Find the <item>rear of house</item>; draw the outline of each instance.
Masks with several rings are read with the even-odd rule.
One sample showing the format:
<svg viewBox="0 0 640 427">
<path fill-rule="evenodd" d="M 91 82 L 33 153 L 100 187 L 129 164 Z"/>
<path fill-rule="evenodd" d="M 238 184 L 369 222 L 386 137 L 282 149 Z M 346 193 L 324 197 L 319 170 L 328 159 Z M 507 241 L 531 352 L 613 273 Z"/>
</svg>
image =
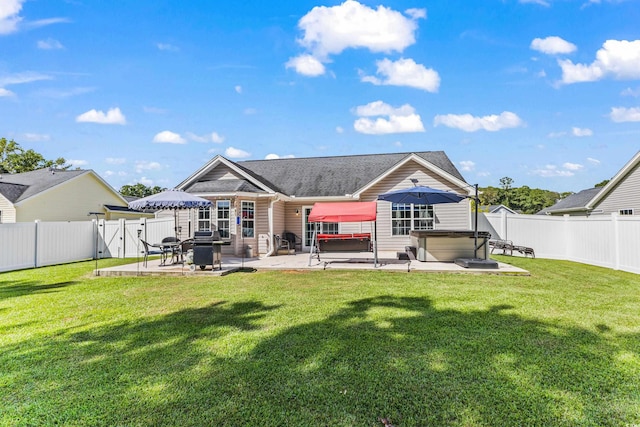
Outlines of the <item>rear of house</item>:
<svg viewBox="0 0 640 427">
<path fill-rule="evenodd" d="M 466 195 L 473 191 L 443 151 L 426 152 L 266 160 L 233 162 L 221 156 L 217 156 L 181 183 L 178 188 L 211 200 L 213 204 L 212 208 L 179 212 L 180 237 L 185 238 L 193 235 L 193 231 L 216 229 L 230 245 L 224 247 L 225 252 L 236 254 L 246 253 L 248 247 L 252 256 L 265 256 L 274 254 L 274 237 L 287 231 L 299 235 L 305 252 L 310 249 L 314 225 L 307 220 L 315 202 L 337 202 L 376 201 L 379 194 L 413 185 L 411 180 L 417 180 L 419 184 Z M 470 200 L 466 199 L 459 203 L 435 205 L 409 205 L 377 201 L 377 237 L 379 250 L 399 250 L 410 244 L 409 231 L 414 230 L 439 229 L 471 230 Z M 373 222 L 356 223 L 324 223 L 320 225 L 322 234 L 373 233 Z"/>
</svg>

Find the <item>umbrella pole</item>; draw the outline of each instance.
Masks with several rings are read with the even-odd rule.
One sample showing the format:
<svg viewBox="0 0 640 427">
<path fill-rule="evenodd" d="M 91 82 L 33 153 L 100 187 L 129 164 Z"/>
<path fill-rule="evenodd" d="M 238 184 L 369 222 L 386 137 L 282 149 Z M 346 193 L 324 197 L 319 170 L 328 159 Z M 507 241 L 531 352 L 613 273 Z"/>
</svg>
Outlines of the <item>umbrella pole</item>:
<svg viewBox="0 0 640 427">
<path fill-rule="evenodd" d="M 477 254 L 478 246 L 478 207 L 479 201 L 478 190 L 478 186 L 477 182 L 474 186 L 475 188 L 474 207 L 475 211 L 474 234 L 474 258 L 478 258 Z"/>
</svg>

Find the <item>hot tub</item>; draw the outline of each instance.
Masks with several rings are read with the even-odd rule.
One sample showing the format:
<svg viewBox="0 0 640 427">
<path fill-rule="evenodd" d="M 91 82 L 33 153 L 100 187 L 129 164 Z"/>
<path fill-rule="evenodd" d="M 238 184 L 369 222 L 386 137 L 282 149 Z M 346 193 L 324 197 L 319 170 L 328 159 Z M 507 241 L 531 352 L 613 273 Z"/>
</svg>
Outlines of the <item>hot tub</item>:
<svg viewBox="0 0 640 427">
<path fill-rule="evenodd" d="M 424 262 L 428 261 L 451 262 L 459 258 L 467 258 L 488 259 L 489 255 L 488 246 L 488 241 L 491 236 L 490 233 L 483 231 L 478 231 L 478 237 L 477 242 L 478 248 L 476 252 L 475 247 L 474 230 L 422 230 L 422 231 L 410 231 L 411 245 L 416 248 L 416 259 Z"/>
</svg>

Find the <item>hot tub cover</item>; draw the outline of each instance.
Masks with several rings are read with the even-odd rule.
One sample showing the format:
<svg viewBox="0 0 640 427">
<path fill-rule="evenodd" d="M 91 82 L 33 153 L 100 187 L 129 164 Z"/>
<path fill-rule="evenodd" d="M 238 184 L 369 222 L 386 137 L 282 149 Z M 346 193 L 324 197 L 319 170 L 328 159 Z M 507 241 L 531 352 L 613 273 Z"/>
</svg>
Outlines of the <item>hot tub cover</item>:
<svg viewBox="0 0 640 427">
<path fill-rule="evenodd" d="M 308 218 L 308 222 L 352 222 L 375 221 L 376 219 L 377 202 L 335 202 L 333 203 L 315 203 Z"/>
</svg>

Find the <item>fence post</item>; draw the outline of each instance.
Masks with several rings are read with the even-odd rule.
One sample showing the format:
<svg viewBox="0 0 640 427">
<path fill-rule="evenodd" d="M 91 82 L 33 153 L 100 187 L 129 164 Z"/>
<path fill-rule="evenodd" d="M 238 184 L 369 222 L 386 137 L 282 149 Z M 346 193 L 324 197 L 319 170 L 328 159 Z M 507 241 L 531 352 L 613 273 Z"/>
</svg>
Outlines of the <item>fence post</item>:
<svg viewBox="0 0 640 427">
<path fill-rule="evenodd" d="M 507 222 L 507 214 L 506 210 L 503 210 L 499 213 L 501 214 L 500 227 L 500 236 L 501 234 L 503 240 L 508 240 L 508 236 L 507 229 L 508 231 Z"/>
<path fill-rule="evenodd" d="M 611 214 L 613 241 L 612 243 L 614 248 L 613 253 L 614 258 L 613 263 L 613 267 L 616 271 L 620 269 L 620 241 L 619 228 L 618 213 L 612 212 Z"/>
<path fill-rule="evenodd" d="M 40 220 L 35 220 L 34 223 L 34 241 L 35 239 L 34 246 L 34 267 L 37 268 L 38 266 L 38 251 L 39 247 L 38 234 L 38 226 L 40 222 Z"/>
<path fill-rule="evenodd" d="M 126 248 L 127 244 L 126 239 L 126 222 L 124 218 L 120 218 L 118 221 L 118 237 L 119 241 L 118 254 L 118 258 L 126 258 Z"/>
</svg>

